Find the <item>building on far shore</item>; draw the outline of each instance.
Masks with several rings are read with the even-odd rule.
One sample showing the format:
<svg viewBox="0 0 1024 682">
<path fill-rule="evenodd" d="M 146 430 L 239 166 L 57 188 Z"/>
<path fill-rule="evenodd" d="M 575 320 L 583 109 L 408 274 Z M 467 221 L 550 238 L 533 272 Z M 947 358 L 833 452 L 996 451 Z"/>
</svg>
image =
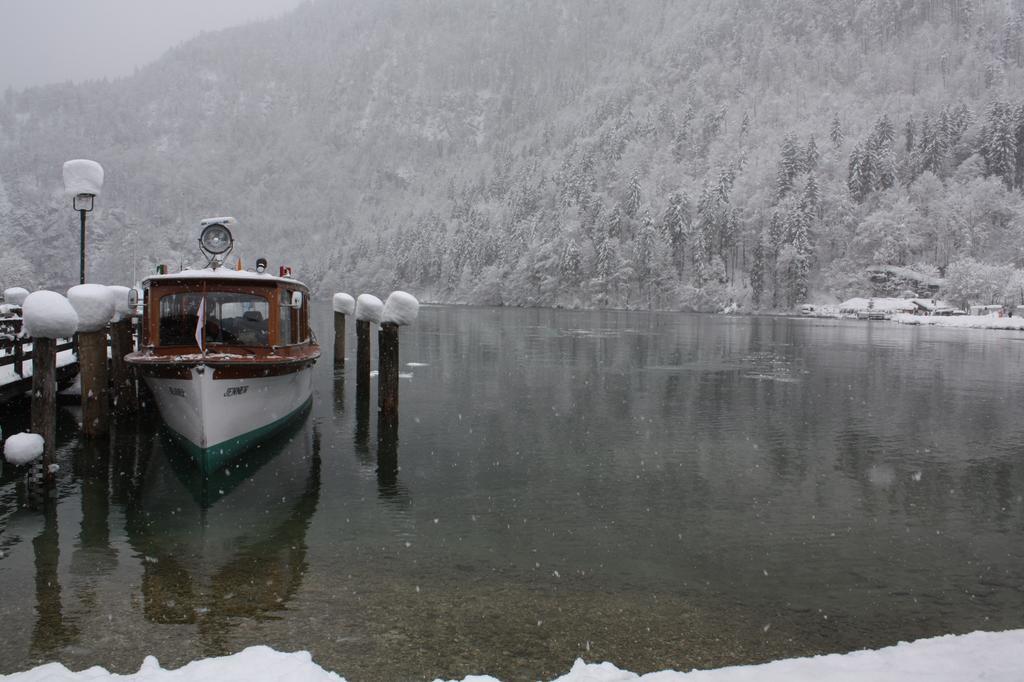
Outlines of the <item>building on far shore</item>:
<svg viewBox="0 0 1024 682">
<path fill-rule="evenodd" d="M 838 305 L 840 315 L 869 319 L 883 318 L 896 314 L 931 315 L 948 307 L 946 303 L 935 299 L 927 298 L 898 298 L 894 297 L 864 298 L 850 298 Z"/>
</svg>

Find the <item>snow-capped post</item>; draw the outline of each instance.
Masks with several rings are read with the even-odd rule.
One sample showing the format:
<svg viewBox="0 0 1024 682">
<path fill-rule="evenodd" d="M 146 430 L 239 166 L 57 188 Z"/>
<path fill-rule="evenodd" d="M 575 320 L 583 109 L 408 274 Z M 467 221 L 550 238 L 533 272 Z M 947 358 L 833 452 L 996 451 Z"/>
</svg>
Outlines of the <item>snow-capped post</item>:
<svg viewBox="0 0 1024 682">
<path fill-rule="evenodd" d="M 11 306 L 21 307 L 29 294 L 27 290 L 21 287 L 11 287 L 4 290 L 4 303 Z"/>
<path fill-rule="evenodd" d="M 403 291 L 395 291 L 387 298 L 382 311 L 378 350 L 379 360 L 379 394 L 378 408 L 384 416 L 396 418 L 398 413 L 399 350 L 399 327 L 411 324 L 417 318 L 419 303 L 415 297 Z"/>
<path fill-rule="evenodd" d="M 131 290 L 124 286 L 109 286 L 116 310 L 111 320 L 110 332 L 111 348 L 110 383 L 113 394 L 113 410 L 115 415 L 131 414 L 137 409 L 137 397 L 135 377 L 131 367 L 124 360 L 125 356 L 134 350 L 132 326 L 132 308 L 129 302 Z"/>
<path fill-rule="evenodd" d="M 59 293 L 42 290 L 28 295 L 22 304 L 24 333 L 33 339 L 33 367 L 31 401 L 31 431 L 43 438 L 43 474 L 46 481 L 53 481 L 52 469 L 55 444 L 56 406 L 56 339 L 73 337 L 78 327 L 78 315 L 68 300 Z"/>
<path fill-rule="evenodd" d="M 346 318 L 355 312 L 355 300 L 347 293 L 335 293 L 333 297 L 334 327 L 335 336 L 334 343 L 334 365 L 344 367 L 346 346 L 345 342 L 346 328 Z"/>
<path fill-rule="evenodd" d="M 380 324 L 381 315 L 384 305 L 378 297 L 368 294 L 361 294 L 356 301 L 355 313 L 356 317 L 357 355 L 357 399 L 368 399 L 371 364 L 371 343 L 370 324 L 375 323 Z"/>
<path fill-rule="evenodd" d="M 107 326 L 115 313 L 115 303 L 109 287 L 97 284 L 81 284 L 68 290 L 68 299 L 78 315 L 79 322 L 78 345 L 81 386 L 81 397 L 83 432 L 86 437 L 105 437 L 109 432 L 109 398 L 107 362 Z"/>
<path fill-rule="evenodd" d="M 100 164 L 94 161 L 83 159 L 69 160 L 63 164 L 63 180 L 66 194 L 72 197 L 74 210 L 78 211 L 80 215 L 80 284 L 85 284 L 86 263 L 85 254 L 86 232 L 86 214 L 93 210 L 95 197 L 99 195 L 103 184 L 104 173 Z"/>
</svg>

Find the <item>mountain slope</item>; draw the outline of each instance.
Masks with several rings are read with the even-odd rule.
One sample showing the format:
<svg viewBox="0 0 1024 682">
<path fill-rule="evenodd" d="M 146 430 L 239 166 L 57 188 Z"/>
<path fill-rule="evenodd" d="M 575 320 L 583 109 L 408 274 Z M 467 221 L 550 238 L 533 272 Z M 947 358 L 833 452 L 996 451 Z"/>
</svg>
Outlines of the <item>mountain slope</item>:
<svg viewBox="0 0 1024 682">
<path fill-rule="evenodd" d="M 319 0 L 277 20 L 199 36 L 126 80 L 8 92 L 0 109 L 0 234 L 8 248 L 0 260 L 0 282 L 32 263 L 33 284 L 68 282 L 66 267 L 76 250 L 75 217 L 57 191 L 62 160 L 82 156 L 102 162 L 109 178 L 91 229 L 93 277 L 125 282 L 135 258 L 141 270 L 191 257 L 197 219 L 230 212 L 240 219 L 243 256 L 279 255 L 324 289 L 377 292 L 403 287 L 432 299 L 514 304 L 611 305 L 714 308 L 734 299 L 747 306 L 769 307 L 864 290 L 864 266 L 877 262 L 946 273 L 964 300 L 1011 290 L 1024 256 L 1020 193 L 1024 122 L 1015 92 L 1020 92 L 1023 24 L 1021 3 L 959 0 L 824 2 L 805 0 L 483 2 L 467 0 Z"/>
</svg>

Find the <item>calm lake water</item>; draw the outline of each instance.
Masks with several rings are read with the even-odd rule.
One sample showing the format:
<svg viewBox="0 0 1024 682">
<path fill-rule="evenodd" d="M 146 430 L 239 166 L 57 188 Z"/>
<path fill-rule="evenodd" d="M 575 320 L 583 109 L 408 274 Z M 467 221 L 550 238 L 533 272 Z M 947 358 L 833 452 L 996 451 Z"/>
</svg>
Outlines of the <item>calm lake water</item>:
<svg viewBox="0 0 1024 682">
<path fill-rule="evenodd" d="M 57 659 L 75 670 L 97 664 L 119 672 L 135 672 L 148 652 L 168 667 L 258 644 L 312 652 L 316 662 L 352 680 L 430 679 L 486 672 L 509 680 L 549 678 L 567 671 L 577 656 L 642 672 L 766 661 L 772 658 L 882 646 L 925 636 L 1024 627 L 1024 334 L 936 329 L 850 321 L 604 312 L 423 307 L 417 325 L 403 329 L 399 440 L 377 438 L 376 407 L 356 401 L 353 330 L 349 328 L 349 374 L 331 366 L 328 303 L 318 331 L 326 352 L 316 371 L 314 407 L 307 417 L 241 465 L 204 480 L 165 438 L 154 411 L 118 423 L 110 442 L 84 443 L 77 438 L 74 409 L 60 411 L 60 497 L 48 513 L 27 509 L 23 473 L 6 465 L 0 485 L 0 674 Z M 4 407 L 0 419 L 5 435 L 27 426 L 27 413 Z"/>
</svg>

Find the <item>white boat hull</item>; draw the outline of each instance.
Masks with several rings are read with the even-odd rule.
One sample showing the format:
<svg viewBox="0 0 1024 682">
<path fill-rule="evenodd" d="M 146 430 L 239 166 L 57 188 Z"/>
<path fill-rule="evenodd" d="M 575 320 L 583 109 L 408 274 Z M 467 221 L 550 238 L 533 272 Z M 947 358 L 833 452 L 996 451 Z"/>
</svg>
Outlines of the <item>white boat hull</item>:
<svg viewBox="0 0 1024 682">
<path fill-rule="evenodd" d="M 145 380 L 153 394 L 164 422 L 201 461 L 204 468 L 217 466 L 275 430 L 307 404 L 312 394 L 312 364 L 292 372 L 276 376 L 214 379 L 214 369 L 208 366 L 196 366 L 189 369 L 189 379 L 146 376 Z"/>
</svg>

